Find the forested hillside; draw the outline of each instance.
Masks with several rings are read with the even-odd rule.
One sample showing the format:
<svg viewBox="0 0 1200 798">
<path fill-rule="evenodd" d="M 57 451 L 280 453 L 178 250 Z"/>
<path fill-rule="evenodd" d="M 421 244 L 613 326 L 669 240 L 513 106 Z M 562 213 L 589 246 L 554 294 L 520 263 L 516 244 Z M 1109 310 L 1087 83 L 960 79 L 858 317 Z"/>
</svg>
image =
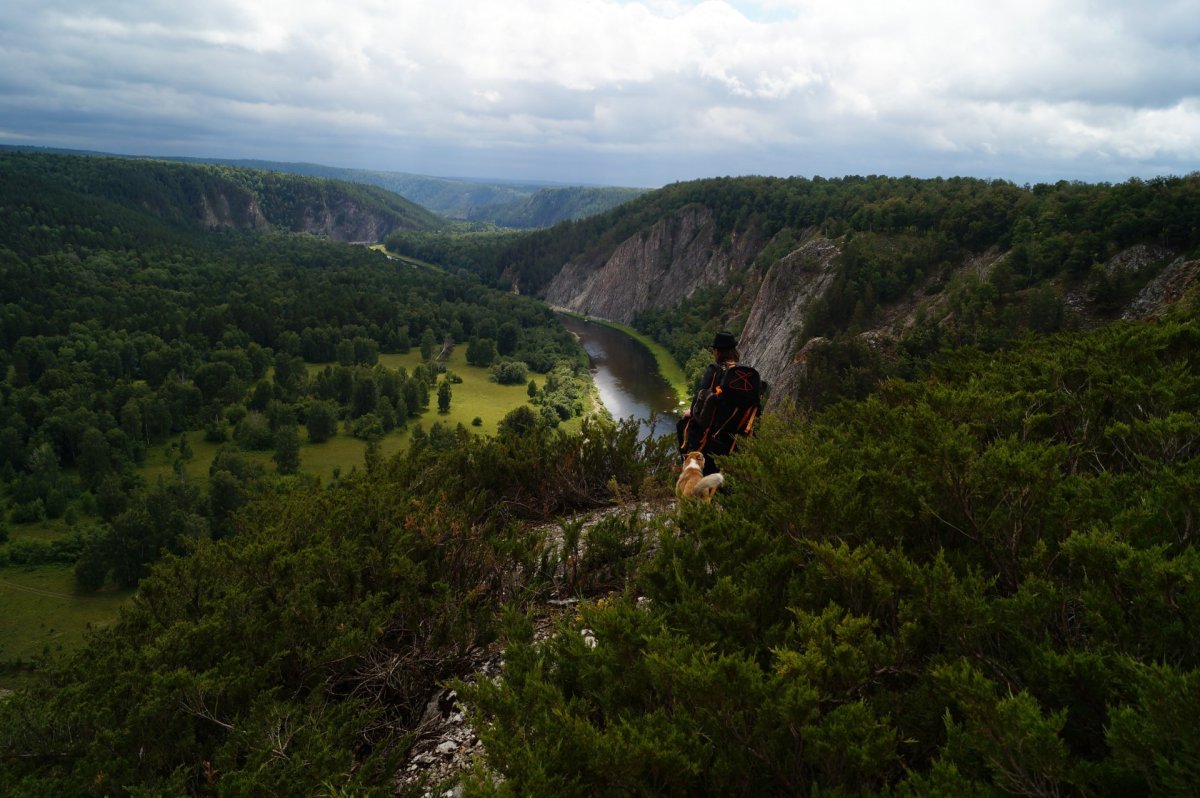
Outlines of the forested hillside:
<svg viewBox="0 0 1200 798">
<path fill-rule="evenodd" d="M 394 230 L 422 230 L 435 228 L 443 222 L 430 212 L 394 194 L 371 186 L 300 177 L 253 169 L 128 158 L 63 155 L 0 149 L 0 174 L 4 179 L 5 200 L 18 209 L 22 200 L 27 207 L 11 212 L 28 214 L 40 203 L 39 213 L 46 214 L 45 196 L 71 194 L 93 203 L 120 205 L 138 216 L 147 214 L 177 226 L 235 230 L 268 229 L 322 234 L 337 240 L 377 242 Z M 48 220 L 30 217 L 32 222 L 78 224 L 81 208 L 49 208 L 58 215 Z"/>
<path fill-rule="evenodd" d="M 725 178 L 679 183 L 645 195 L 604 215 L 533 233 L 478 260 L 475 266 L 484 277 L 497 281 L 510 266 L 530 293 L 537 293 L 566 262 L 575 259 L 601 259 L 625 239 L 688 206 L 700 204 L 715 215 L 718 241 L 752 234 L 766 244 L 759 267 L 787 253 L 787 248 L 812 227 L 831 237 L 862 233 L 897 237 L 915 251 L 898 253 L 900 264 L 858 266 L 851 275 L 886 299 L 912 285 L 918 266 L 925 275 L 960 261 L 964 253 L 980 253 L 992 247 L 1017 250 L 1011 267 L 1017 279 L 1032 280 L 1066 270 L 1079 274 L 1120 250 L 1137 243 L 1156 243 L 1177 251 L 1196 246 L 1199 234 L 1197 210 L 1200 206 L 1200 175 L 1110 185 L 1061 182 L 1022 187 L 1006 182 L 965 178 L 931 179 L 873 177 L 821 178 Z"/>
<path fill-rule="evenodd" d="M 466 218 L 471 221 L 486 222 L 509 228 L 546 228 L 567 220 L 577 220 L 600 214 L 646 192 L 641 189 L 601 187 L 544 187 L 527 197 L 505 203 L 472 208 L 467 211 Z"/>
<path fill-rule="evenodd" d="M 432 406 L 444 412 L 461 377 L 448 371 L 443 353 L 458 344 L 471 366 L 490 370 L 494 381 L 518 385 L 522 403 L 531 374 L 543 377 L 533 420 L 552 425 L 581 413 L 578 347 L 547 309 L 527 300 L 432 270 L 415 269 L 369 249 L 273 231 L 206 233 L 187 220 L 185 198 L 227 189 L 230 183 L 209 170 L 134 164 L 131 172 L 154 186 L 119 181 L 124 168 L 89 159 L 36 159 L 8 172 L 0 188 L 0 473 L 1 541 L 26 526 L 65 521 L 66 535 L 41 544 L 22 538 L 0 551 L 0 563 L 63 562 L 75 565 L 79 589 L 134 585 L 165 551 L 182 551 L 186 539 L 231 534 L 233 510 L 271 479 L 243 454 L 269 451 L 279 474 L 297 473 L 302 438 L 315 446 L 343 434 L 366 442 L 368 457 L 382 438 L 417 421 Z M 205 486 L 186 481 L 180 468 L 192 455 L 190 433 L 202 430 L 205 442 L 225 446 L 211 464 Z M 177 481 L 148 485 L 140 471 L 150 453 L 164 446 L 174 452 Z M 427 420 L 418 432 L 436 448 L 454 440 L 455 430 Z M 387 368 L 380 355 L 421 350 L 415 369 Z"/>
<path fill-rule="evenodd" d="M 447 219 L 482 223 L 513 228 L 535 228 L 548 227 L 562 221 L 582 218 L 604 212 L 642 193 L 645 189 L 598 186 L 552 186 L 541 183 L 526 183 L 515 181 L 493 181 L 438 177 L 397 172 L 334 167 L 305 163 L 289 163 L 255 160 L 181 159 L 185 162 L 215 163 L 258 170 L 267 170 L 377 186 L 402 197 Z"/>
<path fill-rule="evenodd" d="M 121 625 L 96 635 L 87 651 L 51 671 L 49 683 L 0 705 L 1 786 L 15 796 L 94 790 L 109 794 L 319 793 L 388 795 L 444 679 L 471 674 L 478 652 L 498 635 L 506 647 L 503 678 L 456 685 L 483 739 L 489 767 L 468 781 L 466 795 L 1086 794 L 1118 796 L 1184 794 L 1200 775 L 1200 724 L 1191 708 L 1200 697 L 1196 533 L 1200 329 L 1194 321 L 1152 324 L 1130 323 L 1030 342 L 1000 357 L 972 350 L 937 358 L 916 381 L 893 381 L 869 401 L 840 404 L 805 422 L 789 414 L 769 416 L 763 433 L 724 465 L 731 484 L 716 506 L 690 505 L 660 515 L 618 514 L 582 535 L 568 524 L 557 544 L 528 524 L 671 478 L 660 455 L 635 443 L 634 430 L 595 424 L 577 438 L 542 431 L 458 440 L 449 450 L 394 459 L 329 489 L 265 494 L 239 513 L 238 534 L 217 541 L 201 538 L 146 579 Z M 564 589 L 584 601 L 536 643 L 531 619 L 543 599 Z"/>
<path fill-rule="evenodd" d="M 392 235 L 388 243 L 448 268 L 420 271 L 371 251 L 303 236 L 193 233 L 129 206 L 63 187 L 0 202 L 3 360 L 3 477 L 10 516 L 58 511 L 92 519 L 46 555 L 71 558 L 81 587 L 136 582 L 139 590 L 119 622 L 94 632 L 84 650 L 40 663 L 36 681 L 0 702 L 0 793 L 16 795 L 426 795 L 456 786 L 471 796 L 712 795 L 1179 795 L 1200 784 L 1200 561 L 1194 548 L 1200 493 L 1200 307 L 1196 286 L 1200 177 L 1104 186 L 878 178 L 697 181 L 645 195 L 608 214 L 525 235 Z M 636 307 L 636 323 L 697 366 L 712 330 L 727 324 L 766 352 L 777 327 L 802 378 L 778 386 L 756 436 L 720 462 L 728 483 L 712 504 L 672 503 L 673 440 L 639 440 L 637 426 L 587 418 L 578 434 L 553 425 L 575 409 L 564 390 L 574 349 L 545 307 L 505 289 L 567 291 L 566 273 L 584 293 L 690 274 L 697 282 L 675 303 Z M 420 414 L 439 375 L 433 352 L 446 336 L 466 342 L 473 359 L 549 372 L 491 436 L 444 429 L 329 482 L 280 474 L 302 423 L 331 417 L 368 437 Z M 137 453 L 198 424 L 234 444 L 213 460 L 206 492 L 183 478 L 138 485 Z M 430 764 L 468 753 L 436 740 L 442 720 L 474 728 L 476 770 L 437 784 Z M 416 374 L 379 367 L 379 352 L 427 347 Z M 265 441 L 283 453 L 272 475 L 248 466 L 245 452 Z"/>
</svg>

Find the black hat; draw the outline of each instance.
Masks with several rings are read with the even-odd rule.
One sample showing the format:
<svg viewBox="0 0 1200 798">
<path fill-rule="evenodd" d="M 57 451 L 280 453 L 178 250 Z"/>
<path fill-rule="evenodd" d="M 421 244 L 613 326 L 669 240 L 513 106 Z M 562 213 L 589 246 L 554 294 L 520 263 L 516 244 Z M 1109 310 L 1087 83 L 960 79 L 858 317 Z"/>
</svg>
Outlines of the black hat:
<svg viewBox="0 0 1200 798">
<path fill-rule="evenodd" d="M 717 333 L 714 338 L 711 347 L 717 349 L 732 349 L 737 347 L 738 343 L 735 337 L 729 332 L 723 331 Z"/>
</svg>

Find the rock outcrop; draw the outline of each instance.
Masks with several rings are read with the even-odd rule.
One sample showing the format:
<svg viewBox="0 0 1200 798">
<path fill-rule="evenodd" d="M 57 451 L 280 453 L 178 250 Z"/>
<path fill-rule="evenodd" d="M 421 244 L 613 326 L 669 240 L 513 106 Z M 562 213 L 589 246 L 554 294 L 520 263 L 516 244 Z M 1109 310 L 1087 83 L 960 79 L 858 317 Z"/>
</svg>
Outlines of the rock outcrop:
<svg viewBox="0 0 1200 798">
<path fill-rule="evenodd" d="M 198 204 L 199 224 L 206 229 L 237 229 L 264 230 L 271 227 L 271 223 L 263 213 L 255 197 L 248 192 L 204 192 L 199 195 Z"/>
<path fill-rule="evenodd" d="M 576 312 L 627 324 L 641 311 L 651 308 L 671 307 L 691 296 L 701 287 L 735 285 L 734 274 L 745 270 L 761 247 L 761 240 L 750 235 L 733 236 L 727 241 L 718 241 L 716 222 L 710 210 L 698 205 L 688 206 L 619 244 L 609 255 L 600 259 L 574 261 L 565 265 L 545 289 L 545 298 L 550 304 Z"/>
<path fill-rule="evenodd" d="M 688 205 L 630 237 L 604 255 L 580 258 L 565 264 L 544 291 L 547 302 L 572 311 L 627 324 L 642 310 L 674 307 L 703 288 L 717 287 L 727 292 L 723 305 L 733 321 L 743 319 L 740 351 L 771 386 L 767 407 L 796 394 L 813 344 L 801 337 L 812 307 L 833 285 L 843 241 L 824 237 L 815 227 L 806 234 L 797 247 L 762 270 L 754 263 L 767 242 L 753 223 L 738 235 L 720 236 L 714 212 L 701 205 Z M 1189 295 L 1200 294 L 1200 261 L 1178 258 L 1162 247 L 1138 244 L 1117 254 L 1101 266 L 1110 273 L 1136 274 L 1168 263 L 1125 309 L 1124 318 L 1153 318 Z M 899 299 L 877 309 L 871 329 L 859 332 L 876 348 L 888 349 L 921 317 L 952 324 L 945 290 L 929 290 L 932 276 Z M 985 280 L 1010 254 L 994 248 L 968 257 L 954 270 L 959 277 Z M 1096 316 L 1084 284 L 1065 291 L 1061 282 L 1047 283 L 1060 294 L 1068 310 L 1085 323 L 1101 323 L 1112 318 Z"/>
<path fill-rule="evenodd" d="M 293 232 L 314 234 L 345 242 L 378 242 L 402 224 L 397 215 L 370 208 L 336 191 L 310 192 L 290 208 L 276 211 L 270 216 L 264 212 L 255 194 L 235 189 L 224 191 L 205 190 L 194 199 L 195 221 L 204 229 L 265 230 L 275 226 Z"/>
<path fill-rule="evenodd" d="M 1159 274 L 1146 285 L 1122 315 L 1125 319 L 1141 319 L 1154 318 L 1162 315 L 1166 309 L 1181 301 L 1200 281 L 1200 260 L 1187 260 L 1179 258 L 1172 262 Z"/>
<path fill-rule="evenodd" d="M 398 220 L 393 217 L 373 212 L 348 198 L 327 195 L 306 205 L 293 228 L 293 232 L 304 232 L 326 236 L 336 241 L 374 243 L 382 240 L 400 225 Z"/>
<path fill-rule="evenodd" d="M 840 251 L 838 244 L 813 232 L 797 249 L 775 262 L 763 276 L 750 266 L 764 244 L 762 238 L 748 233 L 718 242 L 715 219 L 709 209 L 696 205 L 687 207 L 618 245 L 605 259 L 581 260 L 566 264 L 546 288 L 545 297 L 550 304 L 576 312 L 627 324 L 642 310 L 673 307 L 705 287 L 723 287 L 730 292 L 727 303 L 747 319 L 742 334 L 742 351 L 772 386 L 772 396 L 786 396 L 803 371 L 794 356 L 803 342 L 796 340 L 813 302 L 826 290 L 832 278 L 835 260 Z"/>
<path fill-rule="evenodd" d="M 816 235 L 805 241 L 800 247 L 772 264 L 760 285 L 748 313 L 741 339 L 741 350 L 771 386 L 768 402 L 768 408 L 781 397 L 790 395 L 803 372 L 803 362 L 796 357 L 803 343 L 798 338 L 813 302 L 821 296 L 832 281 L 835 260 L 840 251 L 835 242 Z"/>
</svg>

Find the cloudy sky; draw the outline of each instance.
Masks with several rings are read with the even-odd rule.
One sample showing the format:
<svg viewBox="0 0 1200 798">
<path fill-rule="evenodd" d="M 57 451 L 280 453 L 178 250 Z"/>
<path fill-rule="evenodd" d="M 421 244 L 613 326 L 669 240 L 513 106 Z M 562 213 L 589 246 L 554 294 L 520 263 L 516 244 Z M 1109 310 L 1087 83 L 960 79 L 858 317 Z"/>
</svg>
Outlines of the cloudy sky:
<svg viewBox="0 0 1200 798">
<path fill-rule="evenodd" d="M 1062 179 L 1112 182 L 1200 170 L 1200 0 L 339 0 L 5 0 L 0 6 L 0 144 L 31 144 L 133 154 L 269 159 L 427 174 L 647 186 L 717 175 L 970 175 L 1033 183 Z"/>
</svg>

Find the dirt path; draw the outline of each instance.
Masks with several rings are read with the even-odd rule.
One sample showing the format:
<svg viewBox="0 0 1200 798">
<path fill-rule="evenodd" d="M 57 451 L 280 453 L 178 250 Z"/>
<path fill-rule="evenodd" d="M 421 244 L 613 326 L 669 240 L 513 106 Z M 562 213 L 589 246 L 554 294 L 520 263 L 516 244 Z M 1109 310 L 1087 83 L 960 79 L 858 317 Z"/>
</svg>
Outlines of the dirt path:
<svg viewBox="0 0 1200 798">
<path fill-rule="evenodd" d="M 71 600 L 77 597 L 72 595 L 49 591 L 17 584 L 0 579 L 0 588 L 8 588 L 19 591 L 47 597 L 65 599 Z"/>
</svg>

